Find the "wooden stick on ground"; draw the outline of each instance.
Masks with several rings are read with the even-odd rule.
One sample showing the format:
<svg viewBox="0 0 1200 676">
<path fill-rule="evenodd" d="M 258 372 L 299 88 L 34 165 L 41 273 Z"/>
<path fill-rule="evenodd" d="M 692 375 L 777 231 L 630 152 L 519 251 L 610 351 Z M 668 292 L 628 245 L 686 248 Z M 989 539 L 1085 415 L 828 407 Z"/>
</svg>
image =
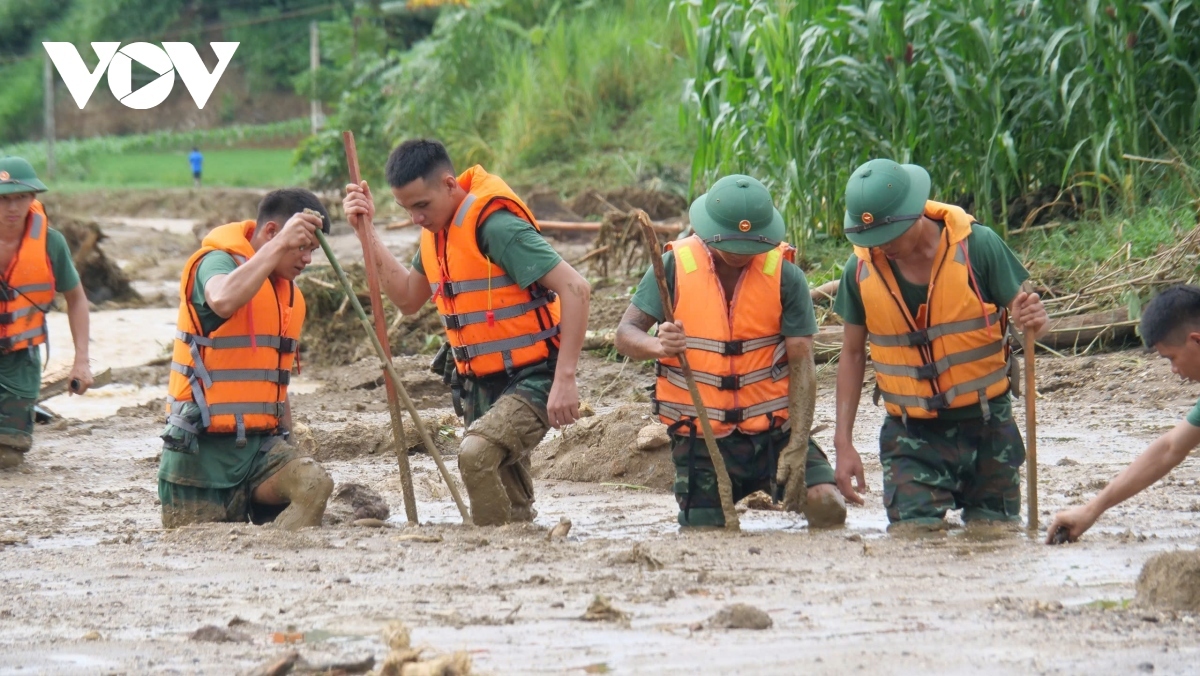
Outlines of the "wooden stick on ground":
<svg viewBox="0 0 1200 676">
<path fill-rule="evenodd" d="M 1030 532 L 1036 533 L 1038 529 L 1038 489 L 1037 466 L 1036 413 L 1036 406 L 1035 339 L 1033 332 L 1025 329 L 1023 336 L 1024 341 L 1026 421 L 1026 447 L 1028 528 Z"/>
<path fill-rule="evenodd" d="M 384 367 L 385 379 L 389 378 L 395 384 L 396 392 L 410 415 L 426 450 L 434 460 L 448 488 L 465 523 L 470 523 L 469 513 L 439 451 L 434 444 L 414 404 L 404 388 L 396 371 L 363 308 L 353 291 L 353 286 L 335 257 L 323 233 L 318 229 L 316 236 L 324 252 L 349 298 L 354 310 Z M 406 449 L 400 448 L 399 453 L 404 454 L 404 467 L 407 467 Z M 401 421 L 397 416 L 392 424 L 399 425 Z"/>
<path fill-rule="evenodd" d="M 731 530 L 740 530 L 740 524 L 735 508 L 732 496 L 732 487 L 725 463 L 719 451 L 707 413 L 685 354 L 679 354 L 679 361 L 687 383 L 690 395 L 701 425 L 705 443 L 716 473 L 719 493 L 726 529 Z M 662 260 L 662 253 L 653 227 L 647 214 L 639 209 L 637 215 L 648 247 L 650 251 L 664 314 L 664 321 L 673 322 L 673 307 L 667 285 Z"/>
<path fill-rule="evenodd" d="M 416 524 L 418 519 L 411 469 L 408 458 L 402 422 L 402 417 L 397 400 L 396 385 L 385 373 L 385 384 L 393 432 L 394 444 L 401 476 L 401 485 L 406 517 L 409 523 Z M 372 314 L 377 338 L 383 349 L 381 357 L 385 364 L 391 364 L 390 342 L 388 338 L 386 320 L 383 310 L 378 268 L 374 259 L 374 242 L 363 241 L 362 246 Z M 361 179 L 354 137 L 352 131 L 343 131 L 343 137 L 346 156 L 352 183 L 358 185 Z M 364 228 L 370 241 L 375 237 L 373 224 L 367 218 Z M 346 290 L 348 296 L 355 296 L 351 287 Z"/>
</svg>

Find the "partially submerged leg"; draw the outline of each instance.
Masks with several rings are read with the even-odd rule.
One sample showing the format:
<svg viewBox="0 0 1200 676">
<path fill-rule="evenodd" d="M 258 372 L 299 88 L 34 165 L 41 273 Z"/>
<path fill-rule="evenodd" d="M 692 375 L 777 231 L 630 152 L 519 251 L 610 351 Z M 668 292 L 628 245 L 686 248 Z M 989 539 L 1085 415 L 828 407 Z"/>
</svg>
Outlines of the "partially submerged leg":
<svg viewBox="0 0 1200 676">
<path fill-rule="evenodd" d="M 466 432 L 459 453 L 459 468 L 470 499 L 472 519 L 475 525 L 500 525 L 515 519 L 527 520 L 532 518 L 533 486 L 529 471 L 529 454 L 547 433 L 548 425 L 543 416 L 521 396 L 511 394 L 500 397 L 484 416 L 475 421 Z"/>
<path fill-rule="evenodd" d="M 289 460 L 277 471 L 261 482 L 251 493 L 253 502 L 269 505 L 288 504 L 274 521 L 277 527 L 287 530 L 295 530 L 306 527 L 319 527 L 329 498 L 333 488 L 333 481 L 322 467 L 309 456 Z"/>
</svg>

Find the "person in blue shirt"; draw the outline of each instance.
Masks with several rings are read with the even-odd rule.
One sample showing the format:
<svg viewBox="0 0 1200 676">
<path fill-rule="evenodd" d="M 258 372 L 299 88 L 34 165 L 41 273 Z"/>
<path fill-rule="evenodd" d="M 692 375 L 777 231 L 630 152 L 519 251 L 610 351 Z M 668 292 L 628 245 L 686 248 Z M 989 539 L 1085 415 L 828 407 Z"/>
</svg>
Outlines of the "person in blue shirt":
<svg viewBox="0 0 1200 676">
<path fill-rule="evenodd" d="M 203 159 L 203 154 L 194 146 L 188 158 L 191 168 L 194 181 L 194 186 L 198 188 L 201 184 L 201 178 Z"/>
</svg>

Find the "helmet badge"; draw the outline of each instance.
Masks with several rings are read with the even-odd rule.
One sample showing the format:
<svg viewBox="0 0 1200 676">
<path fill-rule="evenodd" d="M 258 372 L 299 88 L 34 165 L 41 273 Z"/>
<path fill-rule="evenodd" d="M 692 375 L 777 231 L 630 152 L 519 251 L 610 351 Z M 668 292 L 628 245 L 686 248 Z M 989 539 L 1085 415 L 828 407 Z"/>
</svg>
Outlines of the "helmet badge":
<svg viewBox="0 0 1200 676">
<path fill-rule="evenodd" d="M 752 228 L 750 221 L 746 220 L 741 220 L 738 225 L 739 230 L 742 232 L 747 232 Z"/>
<path fill-rule="evenodd" d="M 873 223 L 874 219 L 873 215 L 869 212 L 863 212 L 861 219 L 864 224 L 869 225 Z"/>
</svg>

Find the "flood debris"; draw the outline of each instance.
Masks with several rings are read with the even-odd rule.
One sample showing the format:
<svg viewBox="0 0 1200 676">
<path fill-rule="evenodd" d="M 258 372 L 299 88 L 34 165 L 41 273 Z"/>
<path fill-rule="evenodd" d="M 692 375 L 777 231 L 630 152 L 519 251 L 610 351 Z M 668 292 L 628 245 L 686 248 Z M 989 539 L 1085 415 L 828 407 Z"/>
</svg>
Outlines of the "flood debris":
<svg viewBox="0 0 1200 676">
<path fill-rule="evenodd" d="M 759 490 L 750 494 L 737 503 L 736 507 L 740 513 L 751 510 L 766 511 L 782 511 L 782 505 L 775 503 L 771 496 L 764 491 Z"/>
<path fill-rule="evenodd" d="M 613 556 L 611 562 L 614 564 L 637 565 L 651 571 L 657 571 L 664 568 L 664 564 L 660 559 L 653 555 L 647 546 L 640 542 L 638 542 L 627 552 Z"/>
<path fill-rule="evenodd" d="M 773 621 L 767 613 L 751 605 L 740 603 L 736 603 L 724 607 L 708 619 L 704 626 L 711 629 L 740 629 L 763 630 L 773 627 Z"/>
<path fill-rule="evenodd" d="M 629 618 L 629 614 L 614 607 L 608 598 L 602 595 L 596 595 L 580 619 L 591 622 L 611 622 L 628 623 Z"/>
<path fill-rule="evenodd" d="M 352 523 L 356 525 L 375 525 L 368 523 L 358 523 L 362 521 L 379 521 L 381 526 L 390 516 L 390 509 L 385 499 L 376 491 L 361 484 L 349 482 L 339 485 L 335 490 L 329 502 L 325 515 L 326 522 L 332 524 Z"/>
<path fill-rule="evenodd" d="M 204 642 L 224 643 L 229 642 L 250 642 L 250 637 L 244 633 L 221 627 L 214 625 L 207 625 L 198 629 L 189 636 L 189 640 L 193 641 Z"/>
<path fill-rule="evenodd" d="M 1147 561 L 1143 567 L 1136 583 L 1136 601 L 1139 605 L 1164 609 L 1194 612 L 1200 612 L 1200 551 L 1176 551 L 1158 554 Z"/>
<path fill-rule="evenodd" d="M 536 478 L 599 483 L 616 482 L 639 485 L 660 491 L 670 491 L 674 481 L 674 466 L 671 460 L 669 443 L 639 451 L 638 436 L 651 420 L 647 407 L 641 404 L 625 404 L 608 413 L 583 419 L 564 430 L 561 436 L 540 444 L 533 452 L 533 470 Z"/>
<path fill-rule="evenodd" d="M 472 672 L 472 662 L 467 652 L 461 651 L 435 656 L 425 659 L 422 655 L 429 649 L 425 647 L 413 648 L 411 644 L 411 633 L 406 624 L 400 621 L 392 621 L 382 630 L 382 637 L 390 652 L 383 661 L 379 670 L 374 673 L 378 676 L 469 676 Z"/>
<path fill-rule="evenodd" d="M 116 262 L 108 258 L 100 248 L 100 244 L 106 237 L 96 221 L 68 218 L 59 218 L 52 226 L 61 231 L 66 240 L 88 300 L 93 303 L 102 303 L 107 301 L 128 302 L 142 301 L 141 296 L 132 287 L 129 279 Z"/>
<path fill-rule="evenodd" d="M 568 517 L 564 516 L 560 518 L 560 521 L 548 533 L 546 539 L 550 541 L 565 539 L 570 531 L 572 525 L 572 521 Z"/>
</svg>

